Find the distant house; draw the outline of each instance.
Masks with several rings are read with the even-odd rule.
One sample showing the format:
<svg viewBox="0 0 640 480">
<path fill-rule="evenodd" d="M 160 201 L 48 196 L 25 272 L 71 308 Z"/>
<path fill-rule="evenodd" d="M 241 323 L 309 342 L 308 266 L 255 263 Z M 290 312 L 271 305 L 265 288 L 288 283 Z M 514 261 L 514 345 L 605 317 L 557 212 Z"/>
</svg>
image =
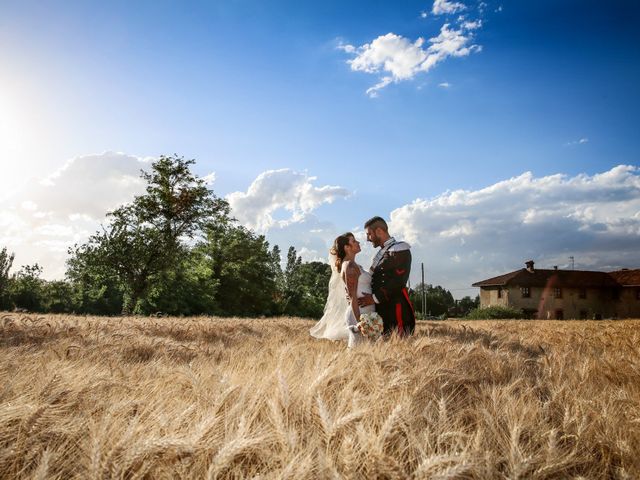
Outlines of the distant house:
<svg viewBox="0 0 640 480">
<path fill-rule="evenodd" d="M 640 318 L 640 269 L 626 269 L 610 272 L 552 269 L 535 269 L 533 260 L 525 263 L 525 268 L 475 283 L 471 286 L 480 287 L 480 307 L 503 306 L 521 310 L 527 318 L 550 319 Z"/>
</svg>

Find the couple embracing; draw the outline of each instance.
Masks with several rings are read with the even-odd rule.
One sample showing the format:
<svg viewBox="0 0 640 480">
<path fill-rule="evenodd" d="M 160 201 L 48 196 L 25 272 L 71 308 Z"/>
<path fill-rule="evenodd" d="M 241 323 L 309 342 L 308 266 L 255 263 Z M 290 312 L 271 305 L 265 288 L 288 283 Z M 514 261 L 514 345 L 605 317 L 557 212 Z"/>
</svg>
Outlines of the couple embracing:
<svg viewBox="0 0 640 480">
<path fill-rule="evenodd" d="M 368 272 L 356 262 L 356 256 L 360 251 L 360 244 L 350 232 L 337 237 L 331 250 L 331 260 L 332 274 L 329 285 L 329 291 L 323 317 L 310 331 L 313 337 L 334 340 L 347 340 L 350 348 L 371 338 L 368 328 L 381 318 L 382 335 L 389 335 L 396 331 L 400 336 L 411 335 L 415 327 L 415 317 L 406 286 L 410 274 L 411 262 L 410 246 L 406 242 L 398 241 L 389 235 L 387 223 L 380 217 L 374 217 L 365 223 L 367 240 L 379 249 Z"/>
</svg>

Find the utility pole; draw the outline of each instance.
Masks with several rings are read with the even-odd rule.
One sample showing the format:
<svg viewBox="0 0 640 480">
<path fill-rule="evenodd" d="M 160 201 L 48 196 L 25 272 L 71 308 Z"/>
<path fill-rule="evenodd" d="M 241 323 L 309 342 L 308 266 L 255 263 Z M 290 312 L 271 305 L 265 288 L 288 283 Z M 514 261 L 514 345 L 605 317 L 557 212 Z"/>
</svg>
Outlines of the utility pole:
<svg viewBox="0 0 640 480">
<path fill-rule="evenodd" d="M 421 298 L 422 302 L 422 309 L 423 319 L 426 318 L 426 309 L 427 307 L 426 302 L 427 304 L 426 295 L 426 289 L 424 271 L 424 263 L 421 263 L 421 267 L 422 287 L 422 294 Z"/>
<path fill-rule="evenodd" d="M 574 270 L 575 265 L 574 260 L 574 256 L 569 256 L 570 264 L 571 271 L 572 270 Z"/>
</svg>

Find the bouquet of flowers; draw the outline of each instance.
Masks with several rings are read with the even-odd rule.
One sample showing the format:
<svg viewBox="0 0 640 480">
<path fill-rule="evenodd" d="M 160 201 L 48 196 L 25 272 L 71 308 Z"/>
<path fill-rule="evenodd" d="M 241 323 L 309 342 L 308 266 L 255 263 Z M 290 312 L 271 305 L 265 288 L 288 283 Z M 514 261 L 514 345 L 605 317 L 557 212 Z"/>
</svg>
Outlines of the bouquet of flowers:
<svg viewBox="0 0 640 480">
<path fill-rule="evenodd" d="M 375 312 L 369 313 L 364 313 L 360 315 L 360 320 L 357 325 L 358 329 L 363 336 L 371 340 L 375 340 L 381 336 L 383 331 L 383 323 L 382 319 L 379 314 Z"/>
</svg>

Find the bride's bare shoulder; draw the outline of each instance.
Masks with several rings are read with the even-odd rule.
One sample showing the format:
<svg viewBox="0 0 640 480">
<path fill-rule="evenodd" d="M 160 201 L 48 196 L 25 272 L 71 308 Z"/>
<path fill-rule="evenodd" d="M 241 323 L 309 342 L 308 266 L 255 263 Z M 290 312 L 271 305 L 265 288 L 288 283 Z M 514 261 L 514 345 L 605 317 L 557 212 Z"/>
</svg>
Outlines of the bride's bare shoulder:
<svg viewBox="0 0 640 480">
<path fill-rule="evenodd" d="M 360 273 L 360 269 L 358 265 L 358 264 L 353 261 L 344 261 L 341 268 L 341 272 L 344 274 L 348 275 L 352 275 Z"/>
</svg>

